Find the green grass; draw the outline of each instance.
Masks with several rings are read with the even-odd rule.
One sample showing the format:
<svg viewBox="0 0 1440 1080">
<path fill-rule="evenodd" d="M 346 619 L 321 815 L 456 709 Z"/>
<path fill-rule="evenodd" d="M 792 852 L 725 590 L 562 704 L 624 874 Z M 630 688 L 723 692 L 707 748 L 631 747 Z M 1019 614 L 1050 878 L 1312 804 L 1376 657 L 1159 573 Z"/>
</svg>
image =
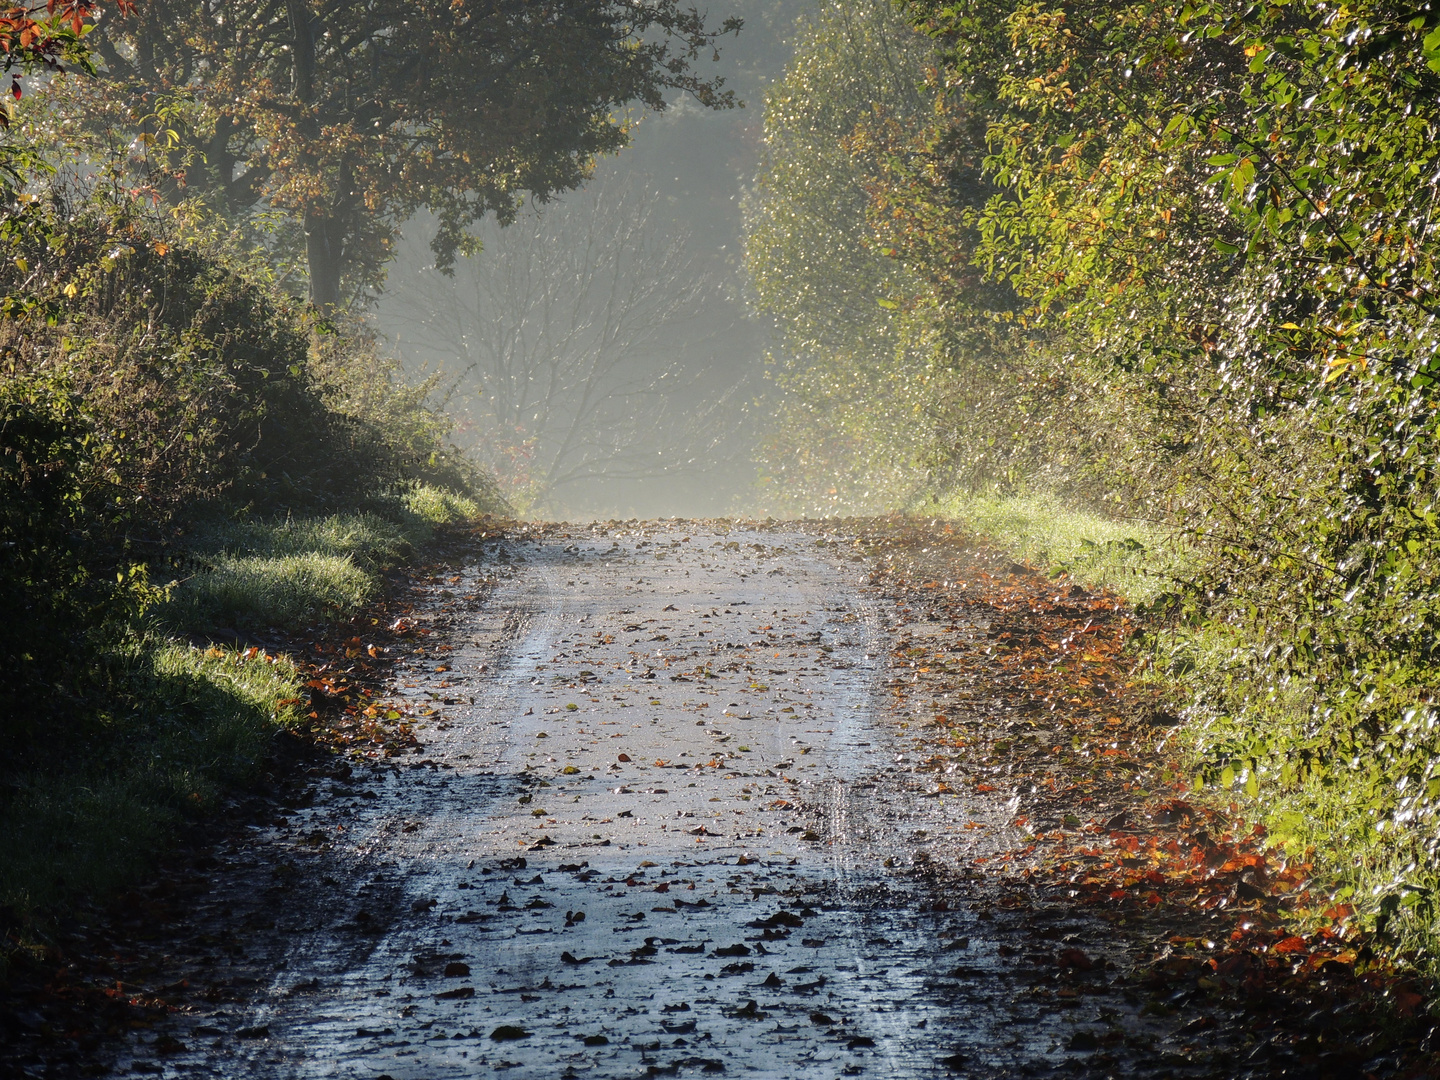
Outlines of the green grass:
<svg viewBox="0 0 1440 1080">
<path fill-rule="evenodd" d="M 9 795 L 0 811 L 0 904 L 25 918 L 56 909 L 75 896 L 106 894 L 141 872 L 180 823 L 211 808 L 224 788 L 250 780 L 257 771 L 276 731 L 299 720 L 293 701 L 301 698 L 296 669 L 287 661 L 245 656 L 232 650 L 194 648 L 152 637 L 122 647 L 108 659 L 120 669 L 130 694 L 97 724 L 87 753 L 10 777 Z"/>
<path fill-rule="evenodd" d="M 159 632 L 124 639 L 95 661 L 110 671 L 116 699 L 81 738 L 7 778 L 0 796 L 0 907 L 33 927 L 82 896 L 104 896 L 142 874 L 181 824 L 213 808 L 223 791 L 254 778 L 277 731 L 298 721 L 295 703 L 303 697 L 297 671 L 289 661 L 249 657 L 230 648 L 191 646 Z M 224 628 L 298 628 L 351 615 L 379 593 L 381 571 L 404 562 L 443 525 L 477 518 L 482 510 L 474 501 L 419 484 L 360 513 L 297 518 L 210 521 L 192 528 L 182 555 L 191 572 L 153 610 L 164 632 L 202 634 Z"/>
<path fill-rule="evenodd" d="M 473 500 L 426 485 L 418 485 L 381 504 L 384 511 L 272 520 L 248 518 L 208 523 L 192 532 L 185 547 L 195 571 L 177 585 L 161 616 L 173 628 L 195 633 L 244 628 L 279 628 L 293 631 L 321 621 L 347 618 L 377 594 L 379 571 L 407 560 L 441 526 L 479 517 L 481 509 Z"/>
<path fill-rule="evenodd" d="M 394 564 L 410 557 L 416 537 L 401 523 L 373 513 L 361 513 L 275 520 L 247 519 L 210 524 L 196 531 L 186 545 L 197 554 L 221 554 L 281 558 L 313 554 L 348 559 L 367 568 Z"/>
<path fill-rule="evenodd" d="M 1315 922 L 1330 902 L 1348 902 L 1356 908 L 1361 925 L 1372 928 L 1383 927 L 1397 954 L 1409 958 L 1432 978 L 1440 978 L 1440 875 L 1429 847 L 1434 837 L 1412 828 L 1408 835 L 1377 831 L 1375 818 L 1345 783 L 1344 768 L 1337 768 L 1290 791 L 1268 794 L 1262 784 L 1261 803 L 1271 842 L 1282 846 L 1287 857 L 1304 857 L 1310 851 L 1320 871 L 1312 882 L 1316 900 L 1305 916 Z M 1355 787 L 1363 789 L 1376 781 L 1374 775 L 1359 775 Z"/>
<path fill-rule="evenodd" d="M 1141 521 L 1119 521 L 1068 507 L 1051 495 L 1036 493 L 1008 496 L 952 493 L 925 507 L 926 513 L 937 513 L 952 519 L 972 533 L 990 540 L 1018 560 L 1054 573 L 1066 573 L 1086 586 L 1110 588 L 1136 604 L 1145 604 L 1171 589 L 1175 580 L 1185 574 L 1192 558 L 1181 542 L 1163 528 Z"/>
<path fill-rule="evenodd" d="M 401 498 L 405 509 L 412 517 L 429 526 L 438 526 L 478 518 L 482 512 L 480 505 L 472 499 L 425 484 L 417 484 Z"/>
<path fill-rule="evenodd" d="M 347 556 L 307 552 L 281 556 L 220 556 L 181 586 L 166 612 L 166 618 L 189 629 L 211 629 L 219 627 L 276 627 L 294 631 L 319 621 L 347 617 L 375 595 L 375 579 Z"/>
</svg>

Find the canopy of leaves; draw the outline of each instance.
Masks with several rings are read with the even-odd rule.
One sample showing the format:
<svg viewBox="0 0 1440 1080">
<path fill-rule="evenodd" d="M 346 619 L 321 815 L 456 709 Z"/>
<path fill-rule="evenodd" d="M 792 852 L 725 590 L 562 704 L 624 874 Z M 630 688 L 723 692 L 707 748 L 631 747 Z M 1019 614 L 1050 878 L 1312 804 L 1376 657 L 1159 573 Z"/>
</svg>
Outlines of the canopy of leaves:
<svg viewBox="0 0 1440 1080">
<path fill-rule="evenodd" d="M 597 155 L 614 152 L 627 142 L 626 108 L 664 109 L 667 93 L 686 92 L 710 107 L 731 106 L 732 95 L 692 72 L 695 63 L 740 24 L 733 19 L 716 28 L 677 0 L 403 0 L 214 4 L 185 0 L 154 0 L 135 18 L 106 27 L 100 47 L 110 96 L 120 95 L 134 116 L 173 136 L 173 169 L 190 192 L 207 192 L 233 212 L 265 200 L 304 223 L 314 299 L 328 306 L 340 301 L 342 276 L 351 293 L 380 285 L 397 225 L 423 206 L 435 212 L 439 225 L 433 248 L 443 268 L 467 247 L 467 228 L 489 213 L 509 221 L 526 194 L 543 199 L 581 184 Z"/>
</svg>

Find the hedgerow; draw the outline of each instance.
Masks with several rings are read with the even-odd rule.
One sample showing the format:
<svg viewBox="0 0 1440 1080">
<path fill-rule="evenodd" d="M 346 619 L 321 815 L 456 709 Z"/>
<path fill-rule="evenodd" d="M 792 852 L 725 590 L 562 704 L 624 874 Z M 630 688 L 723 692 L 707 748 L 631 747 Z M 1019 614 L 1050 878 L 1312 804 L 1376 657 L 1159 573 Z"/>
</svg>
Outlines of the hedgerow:
<svg viewBox="0 0 1440 1080">
<path fill-rule="evenodd" d="M 285 628 L 349 613 L 376 590 L 375 571 L 406 556 L 436 522 L 499 506 L 483 476 L 447 445 L 445 418 L 427 406 L 428 387 L 405 386 L 359 321 L 321 320 L 242 261 L 128 200 L 69 196 L 59 189 L 42 198 L 15 202 L 0 215 L 0 598 L 0 651 L 6 671 L 0 692 L 0 823 L 13 841 L 0 856 L 0 920 L 12 924 L 86 890 L 107 888 L 140 868 L 179 820 L 214 803 L 217 792 L 254 772 L 268 738 L 290 721 L 299 696 L 291 668 L 190 641 L 215 629 Z"/>
<path fill-rule="evenodd" d="M 931 491 L 1010 495 L 1041 489 L 1062 504 L 1147 522 L 1185 547 L 1184 570 L 1152 604 L 1155 661 L 1188 699 L 1186 732 L 1199 782 L 1260 806 L 1280 843 L 1314 847 L 1372 923 L 1407 948 L 1440 955 L 1440 675 L 1440 523 L 1437 519 L 1437 322 L 1440 292 L 1435 224 L 1440 169 L 1440 13 L 1377 2 L 1194 3 L 1171 6 L 1109 0 L 1052 5 L 989 0 L 904 0 L 904 12 L 936 51 L 907 75 L 929 89 L 929 109 L 855 116 L 829 143 L 868 193 L 865 230 L 848 226 L 869 254 L 893 261 L 879 304 L 906 316 L 903 348 L 929 347 L 928 363 L 906 360 L 913 429 L 894 451 L 912 460 L 924 435 Z M 871 354 L 863 385 L 884 387 L 886 360 Z M 873 7 L 872 26 L 892 25 L 879 4 L 844 6 L 848 20 Z M 771 141 L 778 157 L 810 149 Z"/>
</svg>

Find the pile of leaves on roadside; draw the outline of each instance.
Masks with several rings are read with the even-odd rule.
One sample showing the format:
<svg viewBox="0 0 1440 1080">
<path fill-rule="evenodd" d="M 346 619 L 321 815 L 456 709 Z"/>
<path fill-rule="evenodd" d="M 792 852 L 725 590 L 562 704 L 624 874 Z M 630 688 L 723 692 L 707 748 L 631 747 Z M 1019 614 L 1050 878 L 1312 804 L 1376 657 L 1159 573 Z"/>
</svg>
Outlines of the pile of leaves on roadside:
<svg viewBox="0 0 1440 1080">
<path fill-rule="evenodd" d="M 1137 679 L 1138 652 L 1128 647 L 1140 624 L 1121 598 L 1020 566 L 943 523 L 897 519 L 868 523 L 856 545 L 873 561 L 873 583 L 894 600 L 905 621 L 932 632 L 910 636 L 902 625 L 893 651 L 891 689 L 903 715 L 936 710 L 924 736 L 930 756 L 919 767 L 934 774 L 942 794 L 962 784 L 1011 800 L 1013 850 L 975 859 L 973 870 L 997 876 L 1013 905 L 1062 904 L 1089 910 L 1137 944 L 1137 978 L 1152 1012 L 1194 1011 L 1194 1032 L 1216 1026 L 1219 1011 L 1243 1014 L 1258 1060 L 1326 1069 L 1325 1075 L 1439 1075 L 1440 1032 L 1432 1016 L 1437 992 L 1387 940 L 1384 926 L 1363 925 L 1353 905 L 1335 900 L 1333 884 L 1317 877 L 1309 854 L 1270 844 L 1264 826 L 1246 820 L 1244 807 L 1197 792 L 1172 742 L 1179 719 L 1167 710 L 1160 690 Z M 959 631 L 988 622 L 984 636 Z"/>
</svg>

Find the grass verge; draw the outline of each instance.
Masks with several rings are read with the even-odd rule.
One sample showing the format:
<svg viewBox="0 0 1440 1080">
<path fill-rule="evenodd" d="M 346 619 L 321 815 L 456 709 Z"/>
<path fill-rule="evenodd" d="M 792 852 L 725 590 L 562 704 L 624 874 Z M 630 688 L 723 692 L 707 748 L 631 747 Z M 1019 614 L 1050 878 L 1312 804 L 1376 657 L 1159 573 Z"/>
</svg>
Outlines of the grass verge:
<svg viewBox="0 0 1440 1080">
<path fill-rule="evenodd" d="M 480 516 L 480 507 L 472 500 L 426 485 L 416 485 L 403 494 L 381 502 L 377 511 L 300 518 L 258 519 L 247 518 L 206 523 L 190 536 L 181 563 L 191 572 L 179 582 L 160 612 L 165 623 L 179 632 L 195 634 L 266 628 L 294 631 L 317 623 L 347 618 L 378 593 L 381 571 L 404 562 L 441 526 Z"/>
<path fill-rule="evenodd" d="M 972 534 L 988 538 L 1015 559 L 1054 573 L 1066 573 L 1086 586 L 1110 588 L 1135 604 L 1146 604 L 1169 590 L 1191 565 L 1191 555 L 1170 531 L 1143 521 L 1118 521 L 1068 507 L 1054 496 L 1038 492 L 1009 496 L 956 492 L 925 506 L 925 513 L 936 513 L 961 523 Z"/>
<path fill-rule="evenodd" d="M 167 619 L 187 629 L 212 630 L 218 627 L 251 626 L 296 629 L 319 620 L 341 616 L 358 608 L 374 594 L 374 580 L 348 556 L 327 555 L 316 551 L 280 556 L 250 556 L 221 553 L 177 591 L 177 598 L 168 606 Z"/>
<path fill-rule="evenodd" d="M 275 629 L 289 632 L 350 617 L 382 592 L 381 572 L 407 561 L 441 526 L 478 517 L 482 509 L 471 500 L 419 484 L 362 512 L 311 517 L 212 521 L 191 529 L 179 561 L 190 572 L 141 620 L 150 628 L 117 638 L 93 654 L 111 689 L 108 706 L 93 717 L 83 739 L 6 776 L 0 798 L 0 923 L 9 931 L 11 948 L 28 948 L 43 937 L 48 918 L 82 896 L 106 896 L 143 873 L 181 825 L 214 808 L 225 790 L 254 780 L 277 733 L 299 722 L 305 694 L 298 671 L 283 655 L 196 642 L 226 637 L 219 629 Z"/>
<path fill-rule="evenodd" d="M 127 691 L 94 726 L 90 752 L 74 747 L 72 760 L 11 775 L 4 805 L 5 844 L 0 845 L 0 903 L 23 923 L 80 895 L 103 895 L 136 876 L 185 819 L 212 808 L 226 787 L 251 780 L 263 761 L 274 733 L 297 722 L 301 693 L 295 668 L 284 658 L 220 648 L 199 648 L 154 636 L 116 645 L 104 660 L 115 668 L 115 683 Z"/>
<path fill-rule="evenodd" d="M 1152 626 L 1131 646 L 1142 654 L 1134 677 L 1178 703 L 1183 723 L 1166 738 L 1170 749 L 1193 777 L 1196 794 L 1212 805 L 1263 823 L 1274 860 L 1314 865 L 1313 881 L 1305 894 L 1283 912 L 1296 925 L 1339 932 L 1349 926 L 1367 933 L 1399 963 L 1440 977 L 1440 840 L 1405 825 L 1404 798 L 1417 806 L 1440 797 L 1440 759 L 1430 757 L 1421 774 L 1400 776 L 1389 763 L 1336 747 L 1329 755 L 1307 756 L 1302 740 L 1318 688 L 1294 680 L 1264 687 L 1255 684 L 1257 644 L 1229 623 L 1195 612 Z M 938 511 L 1015 559 L 1052 573 L 1066 573 L 1085 586 L 1109 588 L 1138 607 L 1154 601 L 1200 570 L 1200 556 L 1164 530 L 1143 522 L 1117 521 L 1069 508 L 1050 495 L 1032 493 L 1016 496 L 953 494 L 939 500 Z M 1407 710 L 1396 720 L 1394 739 L 1418 746 L 1434 738 L 1435 712 L 1422 706 Z M 1268 757 L 1246 749 L 1257 727 L 1271 733 L 1294 732 L 1294 754 Z M 1248 715 L 1231 715 L 1230 705 L 1241 702 Z M 1392 813 L 1397 783 L 1400 787 L 1400 814 Z"/>
</svg>

